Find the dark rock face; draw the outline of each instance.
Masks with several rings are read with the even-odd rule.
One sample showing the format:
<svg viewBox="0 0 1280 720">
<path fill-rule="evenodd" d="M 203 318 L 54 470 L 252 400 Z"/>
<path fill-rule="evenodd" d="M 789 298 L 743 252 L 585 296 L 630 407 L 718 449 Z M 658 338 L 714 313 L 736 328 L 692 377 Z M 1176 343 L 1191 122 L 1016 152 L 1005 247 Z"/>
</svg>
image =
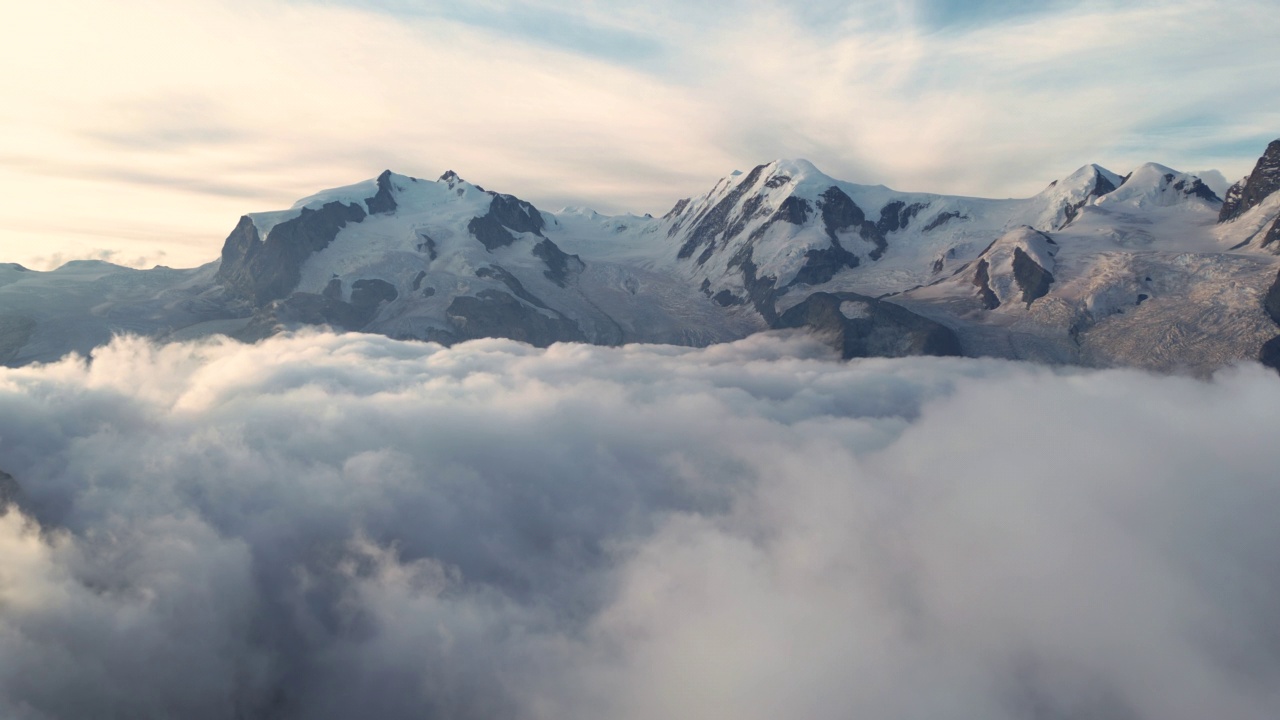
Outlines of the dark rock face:
<svg viewBox="0 0 1280 720">
<path fill-rule="evenodd" d="M 684 198 L 677 201 L 675 205 L 666 214 L 662 216 L 662 219 L 667 220 L 682 214 L 692 200 L 689 198 Z"/>
<path fill-rule="evenodd" d="M 808 202 L 802 198 L 794 196 L 789 196 L 781 203 L 774 216 L 778 220 L 784 221 L 794 225 L 802 225 L 807 221 L 811 208 Z"/>
<path fill-rule="evenodd" d="M 961 348 L 957 336 L 948 328 L 896 305 L 853 293 L 833 293 L 817 292 L 782 314 L 773 326 L 777 328 L 808 328 L 828 338 L 845 359 L 860 357 L 902 357 L 914 355 L 960 356 Z M 860 317 L 848 318 L 840 311 L 843 302 L 858 302 L 866 309 Z"/>
<path fill-rule="evenodd" d="M 978 261 L 976 268 L 973 284 L 978 288 L 979 296 L 985 309 L 989 310 L 993 310 L 999 307 L 1001 303 L 998 297 L 990 287 L 989 266 L 989 262 L 984 258 Z"/>
<path fill-rule="evenodd" d="M 1280 240 L 1280 217 L 1278 217 L 1273 223 L 1260 246 L 1264 248 Z"/>
<path fill-rule="evenodd" d="M 346 224 L 361 222 L 367 215 L 358 205 L 329 202 L 316 211 L 305 207 L 297 218 L 277 224 L 270 232 L 265 242 L 260 239 L 258 231 L 251 218 L 244 216 L 225 242 L 217 278 L 231 293 L 260 305 L 287 296 L 297 285 L 300 279 L 300 269 L 307 258 L 328 246 Z"/>
<path fill-rule="evenodd" d="M 468 225 L 468 231 L 490 252 L 498 248 L 508 246 L 515 242 L 515 237 L 504 227 L 497 220 L 491 213 L 471 220 Z"/>
<path fill-rule="evenodd" d="M 936 229 L 948 223 L 954 219 L 968 219 L 957 211 L 947 211 L 936 216 L 922 229 L 926 232 Z"/>
<path fill-rule="evenodd" d="M 1069 225 L 1076 219 L 1080 211 L 1092 200 L 1103 196 L 1117 189 L 1115 185 L 1099 171 L 1095 170 L 1095 179 L 1093 188 L 1088 192 L 1085 198 L 1076 203 L 1067 205 L 1064 209 L 1064 221 L 1062 227 Z"/>
<path fill-rule="evenodd" d="M 1053 275 L 1041 266 L 1019 247 L 1015 247 L 1013 255 L 1013 268 L 1015 280 L 1022 291 L 1022 300 L 1028 305 L 1047 294 L 1051 285 L 1054 281 Z"/>
<path fill-rule="evenodd" d="M 530 293 L 517 278 L 504 268 L 497 264 L 477 269 L 475 275 L 481 278 L 491 278 L 501 281 L 518 298 L 536 307 L 549 310 L 551 309 L 544 301 Z"/>
<path fill-rule="evenodd" d="M 353 307 L 362 312 L 369 311 L 370 317 L 381 303 L 394 301 L 398 296 L 398 292 L 392 284 L 382 279 L 361 279 L 353 282 L 350 303 Z"/>
<path fill-rule="evenodd" d="M 831 247 L 822 250 L 811 249 L 805 252 L 806 261 L 790 284 L 797 284 L 818 285 L 829 281 L 839 272 L 845 268 L 853 268 L 859 266 L 859 259 L 843 247 L 833 238 Z"/>
<path fill-rule="evenodd" d="M 752 170 L 737 186 L 711 208 L 692 220 L 693 224 L 686 240 L 677 253 L 677 259 L 686 259 L 692 257 L 695 252 L 704 245 L 711 244 L 729 228 L 733 211 L 747 191 L 755 186 L 766 165 L 759 165 Z M 685 225 L 682 221 L 673 225 L 669 231 L 669 236 L 678 232 Z"/>
<path fill-rule="evenodd" d="M 377 193 L 372 197 L 365 199 L 369 214 L 384 214 L 393 213 L 398 206 L 392 194 L 391 173 L 388 169 L 377 177 Z"/>
<path fill-rule="evenodd" d="M 731 306 L 744 304 L 746 301 L 736 296 L 726 288 L 713 295 L 712 300 L 723 307 L 727 307 Z"/>
<path fill-rule="evenodd" d="M 910 221 L 915 218 L 918 213 L 928 207 L 928 203 L 913 203 L 909 205 L 899 199 L 888 203 L 881 209 L 879 219 L 876 224 L 877 230 L 883 235 L 907 228 Z"/>
<path fill-rule="evenodd" d="M 1280 138 L 1270 143 L 1249 176 L 1233 185 L 1226 194 L 1219 216 L 1219 222 L 1224 222 L 1235 218 L 1262 202 L 1266 198 L 1280 189 Z"/>
<path fill-rule="evenodd" d="M 873 243 L 875 247 L 868 256 L 873 260 L 879 259 L 887 248 L 887 244 L 876 224 L 867 220 L 864 212 L 849 196 L 836 186 L 830 186 L 822 195 L 818 203 L 826 232 L 831 239 L 834 247 L 840 248 L 837 233 L 855 228 L 862 238 Z"/>
<path fill-rule="evenodd" d="M 563 315 L 550 317 L 507 293 L 487 288 L 474 296 L 459 296 L 453 300 L 445 313 L 460 339 L 500 337 L 526 342 L 539 347 L 545 347 L 555 342 L 585 342 L 585 336 L 577 324 Z"/>
<path fill-rule="evenodd" d="M 743 202 L 741 209 L 728 225 L 721 237 L 726 241 L 741 234 L 749 223 L 758 218 L 766 215 L 771 211 L 765 204 L 765 198 L 760 195 L 752 195 Z M 764 226 L 751 236 L 753 240 L 763 234 Z M 715 245 L 714 241 L 710 244 Z"/>
<path fill-rule="evenodd" d="M 1280 272 L 1275 279 L 1263 299 L 1263 309 L 1272 321 L 1280 325 Z M 1261 346 L 1259 361 L 1265 366 L 1280 370 L 1280 334 L 1265 343 Z"/>
<path fill-rule="evenodd" d="M 541 236 L 544 224 L 541 214 L 534 206 L 510 195 L 494 194 L 489 210 L 485 215 L 474 218 L 468 223 L 468 230 L 490 252 L 498 248 L 508 246 L 516 242 L 512 232 L 529 233 Z"/>
<path fill-rule="evenodd" d="M 772 276 L 758 277 L 758 269 L 753 260 L 752 248 L 748 245 L 743 247 L 729 262 L 729 267 L 735 267 L 740 268 L 749 299 L 755 309 L 759 312 L 766 322 L 772 325 L 777 321 L 776 302 L 777 291 L 776 286 L 777 279 Z"/>
<path fill-rule="evenodd" d="M 541 235 L 544 228 L 544 221 L 540 212 L 531 204 L 510 195 L 500 194 L 495 194 L 488 213 L 504 226 L 516 232 L 529 233 Z"/>
<path fill-rule="evenodd" d="M 1260 363 L 1266 366 L 1280 371 L 1280 334 L 1262 345 L 1259 356 Z"/>
<path fill-rule="evenodd" d="M 542 274 L 562 288 L 566 286 L 571 273 L 580 273 L 586 268 L 585 264 L 578 255 L 570 255 L 564 252 L 549 239 L 544 239 L 533 247 L 533 255 L 542 260 L 546 264 L 548 269 Z"/>
<path fill-rule="evenodd" d="M 421 287 L 422 282 L 426 276 L 426 270 L 422 271 L 419 271 L 412 282 L 411 289 L 415 292 L 419 291 Z"/>
<path fill-rule="evenodd" d="M 1198 178 L 1193 178 L 1189 184 L 1183 180 L 1179 180 L 1173 184 L 1173 189 L 1183 193 L 1184 195 L 1197 197 L 1212 202 L 1222 202 L 1222 200 L 1206 185 Z"/>
<path fill-rule="evenodd" d="M 435 240 L 423 232 L 419 231 L 417 235 L 420 241 L 417 246 L 418 252 L 427 252 L 429 261 L 435 261 L 438 257 L 437 246 Z"/>
<path fill-rule="evenodd" d="M 361 330 L 373 320 L 382 304 L 397 299 L 398 293 L 392 284 L 380 279 L 364 279 L 353 282 L 350 301 L 343 301 L 342 280 L 333 277 L 321 294 L 298 292 L 292 293 L 286 298 L 272 301 L 257 311 L 245 328 L 234 335 L 238 339 L 251 342 L 274 335 L 280 326 L 293 324 L 328 325 L 346 331 Z"/>
<path fill-rule="evenodd" d="M 822 195 L 818 203 L 825 230 L 830 238 L 836 239 L 838 233 L 853 228 L 860 228 L 865 220 L 865 213 L 849 196 L 836 186 L 830 186 Z"/>
<path fill-rule="evenodd" d="M 1273 282 L 1264 298 L 1263 305 L 1263 309 L 1274 322 L 1280 325 L 1280 273 L 1278 273 L 1276 278 Z"/>
</svg>

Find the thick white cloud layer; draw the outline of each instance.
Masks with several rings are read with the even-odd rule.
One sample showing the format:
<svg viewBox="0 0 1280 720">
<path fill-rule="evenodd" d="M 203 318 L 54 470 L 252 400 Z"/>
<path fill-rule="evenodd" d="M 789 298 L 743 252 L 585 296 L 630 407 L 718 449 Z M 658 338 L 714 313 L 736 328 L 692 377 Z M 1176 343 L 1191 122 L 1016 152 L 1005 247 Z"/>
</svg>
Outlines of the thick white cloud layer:
<svg viewBox="0 0 1280 720">
<path fill-rule="evenodd" d="M 244 346 L 228 342 L 159 346 L 124 338 L 84 360 L 0 371 L 0 466 L 22 483 L 21 509 L 0 517 L 0 714 L 7 718 L 158 717 L 207 718 L 946 718 L 1269 719 L 1280 715 L 1280 472 L 1280 448 L 1273 441 L 1280 377 L 1253 365 L 1225 371 L 1210 382 L 1125 371 L 1063 372 L 999 361 L 919 358 L 838 363 L 810 341 L 763 336 L 712 348 L 554 346 L 544 351 L 497 339 L 444 348 L 369 336 L 308 334 Z"/>
</svg>

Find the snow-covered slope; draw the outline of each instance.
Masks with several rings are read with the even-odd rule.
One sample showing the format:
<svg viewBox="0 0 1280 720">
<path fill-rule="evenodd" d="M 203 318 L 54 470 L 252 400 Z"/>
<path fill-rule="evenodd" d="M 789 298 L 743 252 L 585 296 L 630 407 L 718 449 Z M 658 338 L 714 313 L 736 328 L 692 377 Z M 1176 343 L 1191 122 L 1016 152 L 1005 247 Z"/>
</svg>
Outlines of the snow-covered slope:
<svg viewBox="0 0 1280 720">
<path fill-rule="evenodd" d="M 806 160 L 779 160 L 724 177 L 702 196 L 681 200 L 664 216 L 606 216 L 579 207 L 548 213 L 512 195 L 494 193 L 448 172 L 433 182 L 387 171 L 372 180 L 318 193 L 280 211 L 245 215 L 227 238 L 220 262 L 193 271 L 130 271 L 99 263 L 40 274 L 0 265 L 0 361 L 18 363 L 86 349 L 119 330 L 164 337 L 193 337 L 218 331 L 251 340 L 306 323 L 450 343 L 483 336 L 505 336 L 542 345 L 557 341 L 708 344 L 771 328 L 808 327 L 836 336 L 847 355 L 948 351 L 1099 365 L 1122 364 L 1203 371 L 1237 359 L 1254 358 L 1278 330 L 1263 305 L 1280 261 L 1268 236 L 1280 221 L 1280 140 L 1223 202 L 1197 177 L 1152 162 L 1123 175 L 1088 164 L 1030 198 L 999 200 L 907 192 L 837 181 Z"/>
</svg>

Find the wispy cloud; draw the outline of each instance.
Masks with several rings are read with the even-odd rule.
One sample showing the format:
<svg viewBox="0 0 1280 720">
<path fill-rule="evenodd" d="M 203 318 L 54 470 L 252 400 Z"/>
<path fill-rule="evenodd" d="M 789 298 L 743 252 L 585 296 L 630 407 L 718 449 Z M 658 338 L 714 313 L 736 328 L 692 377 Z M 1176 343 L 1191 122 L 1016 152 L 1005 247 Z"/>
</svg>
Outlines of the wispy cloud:
<svg viewBox="0 0 1280 720">
<path fill-rule="evenodd" d="M 663 212 L 678 198 L 703 191 L 723 173 L 781 156 L 807 156 L 834 176 L 908 189 L 999 196 L 1026 195 L 1088 161 L 1122 170 L 1149 159 L 1184 168 L 1220 167 L 1230 178 L 1241 176 L 1280 127 L 1280 61 L 1269 47 L 1280 9 L 1265 0 L 1246 0 L 1226 6 L 1197 3 L 1049 3 L 1029 12 L 1021 4 L 929 2 L 845 3 L 656 1 L 639 6 L 550 0 L 472 3 L 330 2 L 198 0 L 173 8 L 132 0 L 110 5 L 58 0 L 9 12 L 12 41 L 0 48 L 0 61 L 25 70 L 0 77 L 7 108 L 0 120 L 0 154 L 49 165 L 0 168 L 0 241 L 15 261 L 45 248 L 79 243 L 52 230 L 31 235 L 33 220 L 61 215 L 106 229 L 137 220 L 140 207 L 206 241 L 169 247 L 121 247 L 139 255 L 166 248 L 174 262 L 193 264 L 214 256 L 238 215 L 391 169 L 431 178 L 446 168 L 549 207 L 584 203 L 605 211 Z M 69 166 L 98 169 L 79 178 L 62 177 Z"/>
</svg>

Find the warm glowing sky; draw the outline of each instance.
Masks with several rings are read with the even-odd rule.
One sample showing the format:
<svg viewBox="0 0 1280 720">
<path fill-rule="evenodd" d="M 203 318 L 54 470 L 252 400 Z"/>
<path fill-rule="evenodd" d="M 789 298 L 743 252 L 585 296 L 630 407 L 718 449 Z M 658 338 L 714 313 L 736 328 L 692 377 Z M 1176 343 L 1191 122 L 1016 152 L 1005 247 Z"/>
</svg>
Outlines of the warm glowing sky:
<svg viewBox="0 0 1280 720">
<path fill-rule="evenodd" d="M 239 214 L 285 206 L 314 190 L 370 178 L 385 168 L 432 179 L 448 168 L 490 188 L 515 193 L 547 209 L 582 203 L 604 211 L 663 212 L 679 197 L 704 191 L 724 173 L 778 157 L 805 156 L 836 177 L 906 189 L 997 196 L 1026 196 L 1088 161 L 1123 172 L 1148 159 L 1190 171 L 1216 167 L 1232 180 L 1246 173 L 1267 142 L 1280 136 L 1280 56 L 1273 47 L 1280 9 L 1276 0 L 1119 2 L 1024 2 L 928 0 L 890 2 L 653 0 L 644 4 L 582 0 L 471 0 L 465 2 L 250 0 L 45 0 L 8 4 L 0 13 L 6 32 L 0 47 L 0 259 L 44 269 L 66 258 L 105 256 L 126 264 L 191 265 L 213 259 Z"/>
</svg>

